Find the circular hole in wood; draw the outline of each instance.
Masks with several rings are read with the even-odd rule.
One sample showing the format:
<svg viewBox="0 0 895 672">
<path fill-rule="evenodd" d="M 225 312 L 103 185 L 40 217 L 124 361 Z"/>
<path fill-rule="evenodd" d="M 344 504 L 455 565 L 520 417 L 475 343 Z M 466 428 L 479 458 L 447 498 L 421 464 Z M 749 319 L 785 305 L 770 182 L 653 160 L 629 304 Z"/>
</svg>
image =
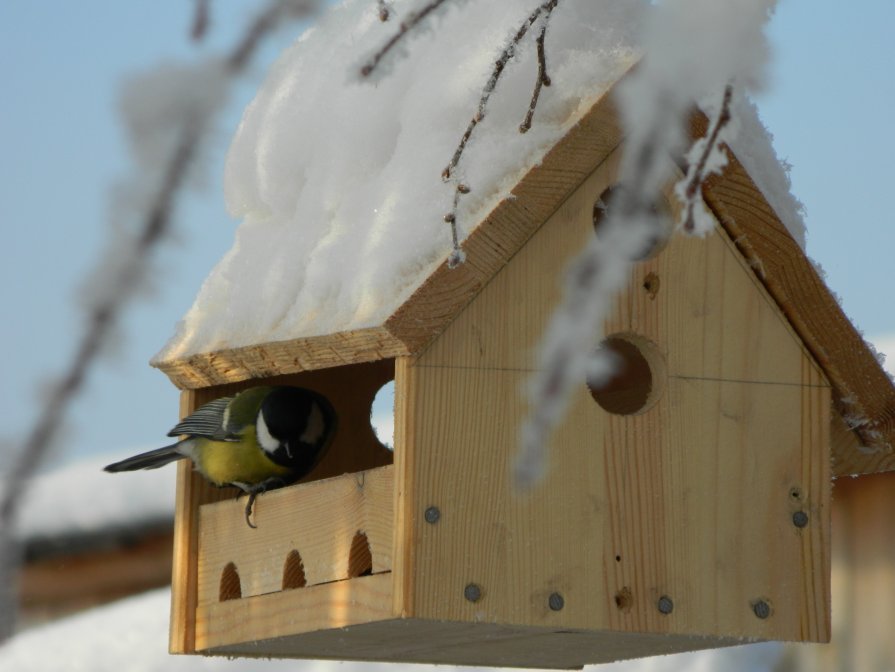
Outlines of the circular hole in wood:
<svg viewBox="0 0 895 672">
<path fill-rule="evenodd" d="M 644 277 L 643 287 L 650 299 L 655 299 L 658 294 L 661 285 L 659 277 L 655 272 L 650 272 Z"/>
<path fill-rule="evenodd" d="M 611 413 L 622 415 L 631 415 L 643 413 L 650 409 L 662 395 L 667 377 L 664 360 L 656 345 L 649 340 L 635 334 L 615 334 L 605 339 L 599 346 L 611 354 L 614 364 L 613 371 L 606 380 L 588 382 L 588 387 L 594 400 L 605 410 Z"/>
<path fill-rule="evenodd" d="M 358 530 L 353 539 L 349 553 L 348 574 L 349 578 L 372 575 L 372 554 L 368 539 L 364 532 Z"/>
<path fill-rule="evenodd" d="M 292 550 L 287 557 L 284 566 L 282 585 L 283 590 L 306 587 L 307 581 L 301 556 L 297 550 Z"/>
<path fill-rule="evenodd" d="M 633 219 L 648 224 L 649 228 L 644 230 L 645 239 L 642 245 L 631 254 L 631 259 L 637 261 L 653 258 L 665 247 L 673 230 L 671 214 L 667 202 L 662 198 L 650 207 L 635 215 Z M 599 238 L 607 235 L 606 224 L 613 209 L 623 207 L 625 187 L 620 184 L 605 190 L 594 202 L 592 218 L 595 235 Z"/>
<path fill-rule="evenodd" d="M 241 584 L 239 575 L 234 562 L 229 562 L 224 568 L 222 572 L 219 589 L 219 600 L 222 601 L 241 598 Z"/>
<path fill-rule="evenodd" d="M 377 392 L 372 401 L 370 422 L 376 437 L 382 446 L 391 451 L 394 451 L 394 409 L 395 387 L 393 380 L 384 384 Z"/>
</svg>

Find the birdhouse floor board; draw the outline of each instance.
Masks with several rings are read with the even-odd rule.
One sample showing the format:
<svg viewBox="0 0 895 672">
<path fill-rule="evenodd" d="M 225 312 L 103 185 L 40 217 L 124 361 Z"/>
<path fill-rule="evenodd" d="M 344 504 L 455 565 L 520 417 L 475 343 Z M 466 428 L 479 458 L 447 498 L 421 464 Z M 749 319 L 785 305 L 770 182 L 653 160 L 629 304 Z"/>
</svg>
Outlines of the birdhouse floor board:
<svg viewBox="0 0 895 672">
<path fill-rule="evenodd" d="M 341 629 L 348 626 L 393 618 L 391 593 L 393 578 L 390 571 L 351 579 L 245 598 L 200 605 L 196 612 L 196 650 L 201 651 L 228 645 L 242 646 L 248 649 L 255 647 L 256 655 L 271 655 L 258 648 L 262 640 L 321 630 Z"/>
<path fill-rule="evenodd" d="M 375 661 L 555 669 L 579 669 L 586 665 L 626 659 L 743 644 L 743 640 L 733 638 L 564 630 L 548 628 L 509 626 L 491 623 L 464 623 L 448 621 L 413 619 L 394 619 L 295 636 L 284 636 L 239 644 L 219 646 L 204 650 L 203 654 L 253 657 L 308 658 L 343 660 L 349 659 Z"/>
</svg>

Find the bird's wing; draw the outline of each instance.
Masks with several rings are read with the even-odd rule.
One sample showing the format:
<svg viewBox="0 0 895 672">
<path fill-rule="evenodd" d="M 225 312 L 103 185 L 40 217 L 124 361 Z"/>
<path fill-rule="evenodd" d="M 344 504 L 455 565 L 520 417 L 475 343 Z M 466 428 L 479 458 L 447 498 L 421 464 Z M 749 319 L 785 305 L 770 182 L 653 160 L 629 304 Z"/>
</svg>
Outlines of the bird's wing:
<svg viewBox="0 0 895 672">
<path fill-rule="evenodd" d="M 175 426 L 168 434 L 168 436 L 190 435 L 223 440 L 236 440 L 238 439 L 225 437 L 224 422 L 228 406 L 234 397 L 230 396 L 217 399 L 202 406 Z"/>
</svg>

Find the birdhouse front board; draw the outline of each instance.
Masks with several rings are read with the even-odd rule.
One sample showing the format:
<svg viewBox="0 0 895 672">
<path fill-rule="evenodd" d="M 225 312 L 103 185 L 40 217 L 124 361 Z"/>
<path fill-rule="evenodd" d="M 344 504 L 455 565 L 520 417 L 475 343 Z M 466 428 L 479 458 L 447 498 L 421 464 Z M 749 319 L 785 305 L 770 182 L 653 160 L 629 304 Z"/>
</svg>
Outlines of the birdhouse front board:
<svg viewBox="0 0 895 672">
<path fill-rule="evenodd" d="M 536 366 L 535 349 L 561 292 L 555 280 L 594 231 L 594 202 L 616 184 L 621 147 L 614 148 L 548 215 L 425 345 L 403 354 L 364 345 L 354 362 L 273 376 L 263 347 L 255 370 L 241 358 L 234 383 L 186 391 L 182 412 L 247 385 L 271 382 L 306 386 L 328 396 L 340 417 L 340 431 L 326 460 L 302 483 L 259 496 L 255 506 L 256 530 L 244 525 L 243 502 L 206 484 L 180 464 L 171 645 L 173 652 L 562 668 L 648 655 L 766 640 L 826 641 L 830 636 L 829 539 L 831 389 L 828 379 L 722 226 L 704 240 L 671 235 L 631 268 L 628 283 L 593 347 L 611 347 L 626 374 L 593 391 L 583 381 L 552 440 L 543 481 L 529 491 L 514 488 L 511 471 L 526 406 L 524 387 Z M 392 378 L 395 382 L 395 442 L 393 454 L 379 445 L 368 423 L 375 390 Z M 277 359 L 298 363 L 314 358 L 297 345 L 273 344 Z M 500 249 L 500 229 L 490 229 L 489 245 Z"/>
</svg>

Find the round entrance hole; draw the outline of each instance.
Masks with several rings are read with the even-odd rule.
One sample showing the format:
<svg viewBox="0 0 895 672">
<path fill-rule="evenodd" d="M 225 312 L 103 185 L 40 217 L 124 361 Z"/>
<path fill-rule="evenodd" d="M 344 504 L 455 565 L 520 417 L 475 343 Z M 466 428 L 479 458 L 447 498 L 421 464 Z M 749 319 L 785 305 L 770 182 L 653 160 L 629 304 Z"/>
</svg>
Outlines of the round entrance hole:
<svg viewBox="0 0 895 672">
<path fill-rule="evenodd" d="M 633 415 L 646 412 L 657 402 L 664 390 L 667 375 L 663 358 L 656 345 L 647 339 L 635 334 L 615 334 L 608 337 L 600 344 L 600 348 L 610 351 L 614 361 L 614 369 L 609 378 L 598 384 L 588 383 L 588 387 L 594 400 L 605 410 L 611 413 L 622 415 Z"/>
<path fill-rule="evenodd" d="M 394 451 L 394 416 L 395 384 L 393 379 L 381 386 L 372 401 L 370 422 L 377 439 L 387 450 Z"/>
</svg>

